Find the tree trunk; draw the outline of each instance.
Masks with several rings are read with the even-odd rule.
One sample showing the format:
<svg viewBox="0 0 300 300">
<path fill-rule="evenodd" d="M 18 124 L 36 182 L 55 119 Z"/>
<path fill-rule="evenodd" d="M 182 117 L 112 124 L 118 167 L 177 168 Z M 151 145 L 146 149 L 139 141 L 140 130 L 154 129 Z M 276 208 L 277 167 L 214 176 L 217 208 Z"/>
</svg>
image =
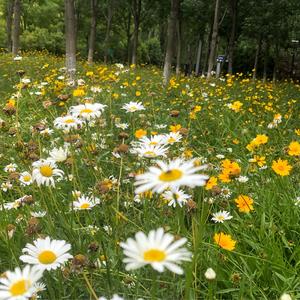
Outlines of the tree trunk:
<svg viewBox="0 0 300 300">
<path fill-rule="evenodd" d="M 268 61 L 269 49 L 269 45 L 267 41 L 265 42 L 264 51 L 264 58 L 263 75 L 263 82 L 265 83 L 267 79 L 267 71 Z"/>
<path fill-rule="evenodd" d="M 176 25 L 177 29 L 177 48 L 176 65 L 176 75 L 177 77 L 180 76 L 181 58 L 181 24 L 180 20 L 178 20 Z"/>
<path fill-rule="evenodd" d="M 195 71 L 195 75 L 198 76 L 199 76 L 200 68 L 200 64 L 202 52 L 202 37 L 200 37 L 197 51 L 196 66 Z"/>
<path fill-rule="evenodd" d="M 106 32 L 104 42 L 105 47 L 104 58 L 104 62 L 106 65 L 108 61 L 109 51 L 109 45 L 111 28 L 113 13 L 113 0 L 108 0 L 107 15 L 107 19 Z"/>
<path fill-rule="evenodd" d="M 178 21 L 180 6 L 180 0 L 171 0 L 171 9 L 169 18 L 168 22 L 167 39 L 167 45 L 165 59 L 164 63 L 163 78 L 163 85 L 166 86 L 168 85 L 171 73 L 172 61 L 174 53 L 173 51 L 174 47 L 174 41 L 176 30 L 176 25 Z"/>
<path fill-rule="evenodd" d="M 130 40 L 131 42 L 131 34 L 130 30 L 131 26 L 131 13 L 129 10 L 127 20 L 127 26 L 126 30 L 127 36 L 127 60 L 128 64 L 130 64 L 131 52 L 131 45 Z"/>
<path fill-rule="evenodd" d="M 230 8 L 230 13 L 232 22 L 231 25 L 231 30 L 228 47 L 228 69 L 227 73 L 231 75 L 233 72 L 233 60 L 235 44 L 236 32 L 237 14 L 237 10 L 238 0 L 230 0 L 230 4 L 229 2 Z"/>
<path fill-rule="evenodd" d="M 19 51 L 20 33 L 20 27 L 21 9 L 21 0 L 16 0 L 14 1 L 13 16 L 13 21 L 12 40 L 12 50 L 13 56 L 16 56 L 17 55 Z"/>
<path fill-rule="evenodd" d="M 65 28 L 66 50 L 66 68 L 67 70 L 68 80 L 72 81 L 75 79 L 76 65 L 76 24 L 75 9 L 75 5 L 74 0 L 65 0 Z"/>
<path fill-rule="evenodd" d="M 13 12 L 14 4 L 13 0 L 9 0 L 7 1 L 6 12 L 6 25 L 7 43 L 7 48 L 8 52 L 12 52 L 12 30 Z"/>
<path fill-rule="evenodd" d="M 213 26 L 212 36 L 210 50 L 209 58 L 208 63 L 208 68 L 207 79 L 210 79 L 211 75 L 211 72 L 213 69 L 215 58 L 216 47 L 218 34 L 218 22 L 219 16 L 220 0 L 216 0 L 215 3 L 214 21 Z"/>
<path fill-rule="evenodd" d="M 208 28 L 206 43 L 206 49 L 207 47 L 205 54 L 204 62 L 202 70 L 202 76 L 204 76 L 207 69 L 208 60 L 210 51 L 210 44 L 212 33 L 212 26 L 213 22 L 212 21 L 210 26 L 210 24 L 208 24 Z"/>
<path fill-rule="evenodd" d="M 133 5 L 132 9 L 133 11 L 134 29 L 133 38 L 132 51 L 132 55 L 131 64 L 137 65 L 137 58 L 138 40 L 139 30 L 140 22 L 141 4 L 141 0 L 133 0 Z"/>
<path fill-rule="evenodd" d="M 95 49 L 96 33 L 96 28 L 97 22 L 96 24 L 97 14 L 97 0 L 90 0 L 91 10 L 91 23 L 89 39 L 88 61 L 88 62 L 90 65 L 93 61 Z"/>
<path fill-rule="evenodd" d="M 253 71 L 253 80 L 256 80 L 257 75 L 257 71 L 259 58 L 261 47 L 261 36 L 258 40 L 257 45 L 255 56 L 254 66 Z"/>
<path fill-rule="evenodd" d="M 278 44 L 276 44 L 275 49 L 274 65 L 273 70 L 273 84 L 276 84 L 277 74 L 278 68 L 279 52 L 279 48 Z"/>
</svg>

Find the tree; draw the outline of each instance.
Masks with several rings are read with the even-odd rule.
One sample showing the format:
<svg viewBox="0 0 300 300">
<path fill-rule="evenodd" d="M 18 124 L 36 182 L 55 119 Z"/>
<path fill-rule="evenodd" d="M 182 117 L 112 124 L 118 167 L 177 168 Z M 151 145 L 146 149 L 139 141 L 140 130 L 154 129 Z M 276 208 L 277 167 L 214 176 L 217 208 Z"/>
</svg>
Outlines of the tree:
<svg viewBox="0 0 300 300">
<path fill-rule="evenodd" d="M 169 82 L 170 77 L 171 73 L 172 61 L 174 53 L 174 42 L 176 30 L 176 25 L 178 22 L 180 7 L 180 0 L 171 0 L 171 7 L 170 14 L 168 22 L 167 39 L 167 45 L 165 59 L 164 63 L 163 78 L 163 83 L 165 87 Z"/>
<path fill-rule="evenodd" d="M 236 35 L 237 15 L 237 10 L 238 0 L 229 0 L 229 8 L 231 19 L 231 29 L 229 41 L 228 46 L 228 74 L 232 74 L 233 70 L 233 62 L 235 43 Z"/>
<path fill-rule="evenodd" d="M 96 34 L 97 16 L 97 0 L 90 0 L 91 12 L 91 21 L 89 38 L 89 42 L 88 59 L 88 63 L 92 63 L 93 61 L 95 49 Z"/>
<path fill-rule="evenodd" d="M 65 28 L 66 50 L 66 67 L 69 80 L 73 81 L 75 77 L 76 67 L 76 26 L 75 9 L 75 5 L 74 0 L 65 0 Z"/>
<path fill-rule="evenodd" d="M 208 66 L 207 79 L 210 79 L 214 64 L 215 58 L 216 48 L 218 35 L 218 31 L 219 23 L 218 25 L 219 20 L 220 0 L 215 0 L 215 7 L 214 18 L 212 34 L 210 49 L 209 57 L 208 62 Z"/>
<path fill-rule="evenodd" d="M 8 52 L 11 52 L 12 50 L 12 29 L 13 15 L 14 1 L 12 0 L 7 0 L 6 3 L 6 25 L 7 43 L 7 48 Z"/>
<path fill-rule="evenodd" d="M 13 21 L 12 40 L 12 53 L 14 56 L 18 55 L 20 42 L 20 30 L 21 12 L 21 0 L 16 0 L 14 1 L 13 16 Z"/>
<path fill-rule="evenodd" d="M 132 10 L 134 25 L 133 41 L 132 48 L 132 55 L 131 62 L 132 64 L 136 64 L 137 62 L 137 57 L 138 41 L 140 24 L 141 6 L 141 0 L 133 0 L 132 9 Z"/>
</svg>

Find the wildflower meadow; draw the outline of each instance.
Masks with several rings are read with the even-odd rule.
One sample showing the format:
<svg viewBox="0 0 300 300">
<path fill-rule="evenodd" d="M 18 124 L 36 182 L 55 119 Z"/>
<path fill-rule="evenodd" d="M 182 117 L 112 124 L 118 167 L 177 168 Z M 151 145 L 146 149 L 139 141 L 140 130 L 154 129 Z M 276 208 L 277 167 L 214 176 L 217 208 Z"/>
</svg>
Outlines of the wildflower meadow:
<svg viewBox="0 0 300 300">
<path fill-rule="evenodd" d="M 228 75 L 208 80 L 202 77 L 172 76 L 168 88 L 162 85 L 160 68 L 148 65 L 132 66 L 78 63 L 75 82 L 67 81 L 63 58 L 40 52 L 28 52 L 14 58 L 7 54 L 0 55 L 0 299 L 76 299 L 81 300 L 116 299 L 241 299 L 300 299 L 300 249 L 299 244 L 300 222 L 300 123 L 299 82 L 290 80 L 273 83 L 268 81 L 252 80 L 252 73 Z"/>
</svg>

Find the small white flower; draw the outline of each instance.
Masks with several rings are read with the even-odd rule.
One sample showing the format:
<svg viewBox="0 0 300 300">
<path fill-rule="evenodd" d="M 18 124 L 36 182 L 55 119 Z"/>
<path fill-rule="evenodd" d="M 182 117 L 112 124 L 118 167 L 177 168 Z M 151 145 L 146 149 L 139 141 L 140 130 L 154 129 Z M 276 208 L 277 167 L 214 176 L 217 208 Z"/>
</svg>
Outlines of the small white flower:
<svg viewBox="0 0 300 300">
<path fill-rule="evenodd" d="M 211 214 L 213 215 L 212 220 L 216 223 L 223 223 L 224 221 L 232 219 L 232 217 L 229 212 L 225 211 L 220 211 L 216 213 Z"/>
<path fill-rule="evenodd" d="M 237 178 L 235 179 L 241 183 L 244 183 L 248 181 L 250 179 L 246 176 L 240 176 Z"/>
<path fill-rule="evenodd" d="M 11 163 L 9 164 L 4 167 L 4 171 L 10 173 L 15 172 L 17 167 L 18 166 L 14 163 Z"/>
<path fill-rule="evenodd" d="M 49 154 L 51 159 L 52 159 L 56 162 L 62 162 L 66 160 L 68 156 L 68 149 L 66 148 L 61 147 L 59 148 L 53 148 L 50 152 Z"/>
<path fill-rule="evenodd" d="M 285 293 L 281 295 L 280 300 L 293 300 L 291 296 L 289 294 Z"/>
<path fill-rule="evenodd" d="M 177 204 L 181 207 L 191 198 L 191 195 L 185 194 L 183 190 L 180 190 L 179 188 L 175 188 L 177 189 L 165 191 L 162 195 L 163 198 L 168 201 L 168 205 L 171 206 L 176 207 L 176 203 Z"/>
<path fill-rule="evenodd" d="M 73 201 L 73 204 L 74 210 L 88 210 L 92 209 L 92 208 L 100 203 L 100 199 L 96 198 L 92 198 L 85 196 L 81 196 L 75 201 Z"/>
<path fill-rule="evenodd" d="M 122 109 L 126 110 L 127 113 L 131 112 L 142 111 L 140 110 L 145 110 L 145 108 L 142 104 L 141 102 L 134 102 L 132 101 L 123 105 Z"/>
<path fill-rule="evenodd" d="M 46 215 L 46 211 L 38 211 L 36 212 L 32 212 L 30 213 L 32 217 L 39 218 L 41 218 L 45 216 Z"/>
<path fill-rule="evenodd" d="M 208 268 L 204 274 L 205 278 L 209 280 L 214 280 L 216 278 L 216 274 L 214 270 L 212 268 Z"/>
</svg>

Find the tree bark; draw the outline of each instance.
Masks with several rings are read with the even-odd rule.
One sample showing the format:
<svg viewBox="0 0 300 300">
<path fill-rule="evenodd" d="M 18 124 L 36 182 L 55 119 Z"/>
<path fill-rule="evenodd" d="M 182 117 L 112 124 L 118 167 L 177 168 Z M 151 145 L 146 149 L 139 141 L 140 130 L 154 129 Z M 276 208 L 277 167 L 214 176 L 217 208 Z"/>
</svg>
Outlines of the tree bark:
<svg viewBox="0 0 300 300">
<path fill-rule="evenodd" d="M 233 61 L 235 45 L 236 32 L 237 14 L 237 10 L 238 0 L 230 0 L 229 4 L 230 6 L 230 13 L 232 22 L 231 25 L 231 30 L 228 47 L 228 69 L 227 73 L 231 75 L 233 72 Z"/>
<path fill-rule="evenodd" d="M 6 12 L 6 25 L 7 43 L 7 49 L 9 53 L 12 52 L 12 30 L 13 12 L 14 4 L 13 0 L 9 0 L 7 1 Z"/>
<path fill-rule="evenodd" d="M 137 64 L 137 57 L 138 41 L 139 29 L 140 23 L 141 5 L 141 0 L 133 0 L 133 5 L 132 9 L 133 13 L 134 27 L 133 39 L 132 50 L 132 55 L 131 64 Z"/>
<path fill-rule="evenodd" d="M 180 75 L 181 61 L 181 23 L 179 19 L 178 20 L 176 25 L 177 41 L 177 48 L 176 65 L 176 76 L 178 76 Z"/>
<path fill-rule="evenodd" d="M 127 22 L 127 26 L 126 30 L 127 36 L 127 60 L 128 64 L 130 64 L 131 52 L 131 30 L 130 32 L 131 24 L 131 17 L 132 19 L 131 11 L 128 12 Z"/>
<path fill-rule="evenodd" d="M 197 52 L 196 64 L 195 73 L 196 76 L 199 76 L 200 70 L 200 64 L 202 52 L 202 36 L 201 38 L 200 36 L 199 41 Z"/>
<path fill-rule="evenodd" d="M 216 47 L 218 34 L 218 29 L 219 25 L 218 24 L 219 14 L 220 4 L 220 0 L 216 0 L 215 3 L 214 21 L 213 26 L 212 36 L 210 50 L 209 58 L 208 63 L 208 68 L 207 79 L 210 79 L 211 75 L 211 72 L 213 69 L 215 58 Z"/>
<path fill-rule="evenodd" d="M 171 9 L 169 18 L 168 22 L 167 39 L 167 46 L 164 64 L 163 77 L 163 85 L 166 86 L 168 85 L 171 73 L 172 60 L 173 58 L 174 52 L 174 42 L 176 30 L 176 25 L 178 21 L 180 6 L 180 0 L 171 0 Z"/>
<path fill-rule="evenodd" d="M 111 27 L 113 15 L 113 0 L 108 0 L 107 14 L 107 18 L 106 31 L 104 42 L 105 47 L 104 56 L 104 62 L 106 65 L 108 61 L 109 51 L 109 46 Z"/>
<path fill-rule="evenodd" d="M 261 47 L 261 37 L 260 37 L 257 42 L 257 46 L 255 56 L 255 58 L 253 70 L 253 75 L 252 79 L 255 80 L 256 80 L 257 75 L 257 71 L 259 58 Z"/>
<path fill-rule="evenodd" d="M 95 49 L 96 35 L 97 17 L 97 0 L 90 0 L 91 10 L 91 23 L 89 39 L 88 61 L 89 65 L 90 64 L 93 62 Z"/>
<path fill-rule="evenodd" d="M 75 5 L 74 0 L 65 0 L 65 28 L 66 50 L 66 66 L 68 78 L 71 81 L 75 79 L 76 65 L 76 24 L 75 9 Z"/>
<path fill-rule="evenodd" d="M 21 10 L 21 0 L 16 0 L 14 1 L 13 16 L 13 21 L 12 40 L 12 50 L 13 56 L 16 56 L 17 55 L 19 51 L 20 35 L 20 28 Z"/>
<path fill-rule="evenodd" d="M 269 44 L 266 40 L 264 48 L 264 58 L 263 75 L 263 82 L 265 83 L 267 79 L 267 67 L 268 63 L 269 49 Z"/>
</svg>

